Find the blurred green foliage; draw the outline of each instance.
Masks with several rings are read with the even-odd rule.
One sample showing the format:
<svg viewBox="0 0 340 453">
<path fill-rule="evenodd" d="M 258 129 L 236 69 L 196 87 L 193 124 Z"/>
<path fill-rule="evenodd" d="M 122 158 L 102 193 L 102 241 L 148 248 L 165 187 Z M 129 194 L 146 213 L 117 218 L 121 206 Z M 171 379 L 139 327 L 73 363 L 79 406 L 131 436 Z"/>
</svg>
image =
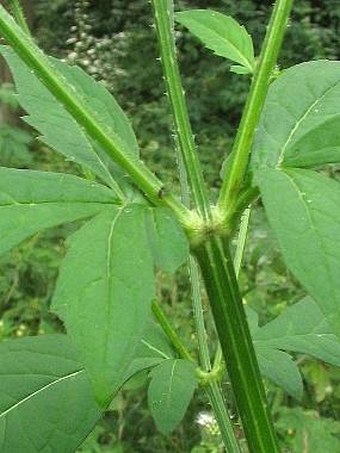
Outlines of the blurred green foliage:
<svg viewBox="0 0 340 453">
<path fill-rule="evenodd" d="M 127 113 L 135 128 L 144 158 L 171 188 L 176 187 L 175 160 L 173 150 L 172 124 L 164 90 L 150 5 L 143 0 L 72 0 L 56 0 L 52 2 L 36 0 L 34 4 L 35 32 L 40 45 L 48 52 L 80 65 L 109 88 Z M 215 57 L 181 27 L 176 27 L 178 53 L 193 126 L 200 156 L 213 199 L 220 184 L 220 164 L 231 147 L 249 85 L 249 78 L 230 73 L 228 63 L 221 58 Z M 49 306 L 59 265 L 64 253 L 64 239 L 76 226 L 67 225 L 34 237 L 0 259 L 0 340 L 15 336 L 34 335 L 63 329 L 59 321 L 48 313 Z M 200 424 L 196 417 L 208 409 L 204 395 L 197 398 L 191 406 L 182 425 L 167 437 L 157 433 L 146 404 L 147 375 L 142 375 L 119 394 L 101 422 L 79 450 L 87 453 L 106 452 L 170 452 L 217 453 L 222 451 L 219 434 L 212 424 Z M 303 357 L 297 356 L 302 369 L 306 389 L 302 407 L 282 391 L 267 383 L 268 394 L 277 418 L 283 451 L 320 453 L 339 450 L 340 416 L 340 371 Z M 259 203 L 253 210 L 247 247 L 240 279 L 245 299 L 259 313 L 261 324 L 280 314 L 287 305 L 299 300 L 304 293 L 286 268 Z M 338 0 L 303 0 L 296 3 L 279 61 L 280 67 L 284 68 L 302 61 L 319 58 L 340 59 L 340 6 Z M 2 123 L 0 127 L 0 165 L 80 173 L 80 169 L 33 140 L 32 132 L 25 128 L 17 129 Z M 247 27 L 254 40 L 257 54 L 264 36 L 272 2 L 260 0 L 180 0 L 176 2 L 177 10 L 191 8 L 209 8 L 231 15 Z M 184 267 L 175 277 L 161 272 L 158 279 L 158 295 L 166 312 L 171 315 L 175 327 L 189 347 L 194 345 L 195 333 L 191 318 L 190 291 L 187 285 L 187 275 Z M 11 87 L 7 85 L 0 88 L 0 101 L 16 110 L 17 106 Z M 227 380 L 225 386 L 229 406 L 234 410 Z M 207 313 L 209 334 L 214 339 L 213 323 Z M 334 177 L 339 177 L 339 167 L 333 166 L 328 169 Z"/>
</svg>

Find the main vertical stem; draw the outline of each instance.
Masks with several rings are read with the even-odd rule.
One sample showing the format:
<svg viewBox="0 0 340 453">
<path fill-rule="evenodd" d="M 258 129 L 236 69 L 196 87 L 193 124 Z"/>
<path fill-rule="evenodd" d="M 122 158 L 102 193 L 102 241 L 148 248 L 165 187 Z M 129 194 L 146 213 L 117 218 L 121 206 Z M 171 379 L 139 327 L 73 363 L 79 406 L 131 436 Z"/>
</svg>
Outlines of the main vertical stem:
<svg viewBox="0 0 340 453">
<path fill-rule="evenodd" d="M 250 453 L 275 453 L 279 452 L 273 425 L 268 408 L 264 389 L 241 298 L 239 291 L 231 256 L 228 248 L 221 238 L 213 236 L 198 247 L 195 251 L 205 283 L 215 323 L 231 383 L 247 440 Z"/>
</svg>

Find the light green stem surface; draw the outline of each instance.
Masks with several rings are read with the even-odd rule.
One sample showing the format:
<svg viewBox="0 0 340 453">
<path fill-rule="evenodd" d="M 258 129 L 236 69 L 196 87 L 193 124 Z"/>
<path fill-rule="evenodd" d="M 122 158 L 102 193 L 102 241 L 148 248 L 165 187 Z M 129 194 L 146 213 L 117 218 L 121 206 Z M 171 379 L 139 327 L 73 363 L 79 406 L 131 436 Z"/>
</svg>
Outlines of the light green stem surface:
<svg viewBox="0 0 340 453">
<path fill-rule="evenodd" d="M 161 61 L 166 85 L 167 93 L 169 97 L 173 115 L 178 145 L 183 160 L 192 194 L 193 200 L 201 217 L 207 221 L 210 217 L 210 206 L 200 163 L 196 152 L 194 140 L 185 99 L 184 90 L 182 86 L 176 53 L 174 37 L 173 22 L 173 2 L 168 0 L 152 0 L 156 27 L 161 57 Z"/>
<path fill-rule="evenodd" d="M 194 359 L 184 345 L 177 333 L 172 326 L 166 315 L 163 311 L 160 306 L 156 301 L 152 301 L 152 310 L 154 315 L 173 346 L 181 358 L 190 361 L 194 362 Z"/>
<path fill-rule="evenodd" d="M 234 211 L 247 167 L 252 144 L 256 127 L 258 123 L 268 90 L 272 73 L 275 66 L 285 31 L 292 6 L 294 0 L 277 0 L 275 4 L 262 49 L 260 58 L 250 90 L 232 151 L 234 155 L 230 170 L 227 178 L 224 178 L 218 202 L 218 205 L 225 218 L 229 218 L 229 213 Z"/>
<path fill-rule="evenodd" d="M 19 1 L 20 0 L 10 0 L 9 4 L 13 15 L 19 25 L 23 30 L 26 34 L 30 36 L 30 32 L 24 13 L 23 9 Z"/>
</svg>

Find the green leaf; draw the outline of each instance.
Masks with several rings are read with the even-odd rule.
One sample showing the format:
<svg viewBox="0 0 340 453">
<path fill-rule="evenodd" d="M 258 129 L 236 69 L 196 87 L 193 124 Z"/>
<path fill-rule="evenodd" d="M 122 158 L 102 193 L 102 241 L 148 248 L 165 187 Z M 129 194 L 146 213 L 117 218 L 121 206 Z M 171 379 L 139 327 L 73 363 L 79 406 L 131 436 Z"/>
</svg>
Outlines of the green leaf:
<svg viewBox="0 0 340 453">
<path fill-rule="evenodd" d="M 212 50 L 215 54 L 235 62 L 244 67 L 251 73 L 254 71 L 255 62 L 253 46 L 251 37 L 247 32 L 244 26 L 239 25 L 233 18 L 211 10 L 201 10 L 197 9 L 176 13 L 175 16 L 176 21 L 188 28 L 195 36 L 199 38 L 208 49 Z"/>
<path fill-rule="evenodd" d="M 315 302 L 309 296 L 304 299 L 289 307 L 278 317 L 261 327 L 258 326 L 258 317 L 256 312 L 247 306 L 246 311 L 251 333 L 262 374 L 286 390 L 289 394 L 298 399 L 302 398 L 302 380 L 297 366 L 289 355 L 281 350 L 310 355 L 325 362 L 340 367 L 340 341 L 332 332 L 324 316 Z"/>
<path fill-rule="evenodd" d="M 130 364 L 125 376 L 124 380 L 127 380 L 139 372 L 149 368 L 152 368 L 165 360 L 174 358 L 174 352 L 162 328 L 151 319 L 147 325 L 144 332 L 143 337 L 140 341 L 135 352 L 135 357 Z"/>
<path fill-rule="evenodd" d="M 148 208 L 147 222 L 149 242 L 154 259 L 155 265 L 168 272 L 175 272 L 178 267 L 189 257 L 189 247 L 188 242 L 182 227 L 169 209 L 158 207 L 156 208 Z"/>
<path fill-rule="evenodd" d="M 163 359 L 167 359 L 174 358 L 174 351 L 171 346 L 169 342 L 168 338 L 161 327 L 155 321 L 151 319 L 147 325 L 145 329 L 143 337 L 138 348 L 136 352 L 136 357 L 154 357 Z"/>
<path fill-rule="evenodd" d="M 159 430 L 166 434 L 172 431 L 181 421 L 192 398 L 196 386 L 195 367 L 191 362 L 180 359 L 175 359 L 171 360 L 165 360 L 151 371 L 151 380 L 148 391 L 148 402 L 151 413 Z"/>
<path fill-rule="evenodd" d="M 74 161 L 86 167 L 110 186 L 114 188 L 116 184 L 109 170 L 110 160 L 102 150 L 88 138 L 85 132 L 65 109 L 27 67 L 17 55 L 9 48 L 2 46 L 0 52 L 4 57 L 9 65 L 13 74 L 20 104 L 29 116 L 25 118 L 26 122 L 35 128 L 42 135 L 41 140 L 52 148 L 66 156 L 69 160 Z M 138 157 L 138 147 L 131 127 L 125 115 L 116 102 L 102 85 L 94 81 L 79 68 L 75 67 L 69 67 L 64 63 L 54 59 L 49 59 L 54 67 L 59 70 L 66 84 L 70 84 L 101 125 L 106 128 L 107 134 L 115 137 L 115 139 L 130 156 Z"/>
<path fill-rule="evenodd" d="M 120 209 L 116 208 L 108 209 L 90 221 L 69 239 L 69 250 L 62 264 L 52 305 L 52 309 L 64 320 L 67 330 L 80 352 L 81 359 L 90 376 L 96 397 L 101 405 L 107 404 L 122 383 L 130 363 L 135 356 L 135 351 L 144 333 L 145 327 L 151 316 L 150 304 L 155 295 L 154 290 L 153 262 L 148 247 L 148 241 L 145 229 L 145 210 L 143 206 L 135 204 Z"/>
<path fill-rule="evenodd" d="M 113 203 L 117 202 L 114 192 L 107 188 L 93 182 L 89 182 L 75 176 L 62 174 L 4 168 L 0 168 L 0 253 L 3 253 L 19 243 L 24 239 L 43 229 L 95 215 Z"/>
<path fill-rule="evenodd" d="M 261 373 L 282 388 L 289 394 L 298 400 L 302 399 L 303 387 L 302 378 L 297 366 L 289 354 L 273 348 L 255 344 L 255 348 Z"/>
<path fill-rule="evenodd" d="M 276 235 L 286 263 L 297 279 L 301 282 L 317 304 L 336 334 L 340 336 L 340 247 L 340 211 L 339 207 L 340 193 L 340 187 L 339 183 L 309 170 L 297 169 L 274 170 L 268 169 L 257 172 L 257 181 L 259 185 L 268 219 Z"/>
<path fill-rule="evenodd" d="M 332 365 L 340 367 L 340 344 L 339 340 L 333 333 L 321 311 L 317 304 L 309 296 L 289 307 L 279 316 L 262 327 L 253 330 L 252 334 L 256 347 L 263 345 L 267 347 L 306 354 L 314 357 Z"/>
<path fill-rule="evenodd" d="M 78 446 L 91 431 L 101 415 L 100 411 L 95 401 L 86 373 L 77 358 L 77 354 L 66 335 L 47 335 L 7 341 L 0 344 L 0 449 L 2 453 L 23 452 L 27 453 L 46 452 L 74 452 Z"/>
<path fill-rule="evenodd" d="M 264 107 L 254 143 L 252 161 L 253 167 L 271 166 L 310 167 L 333 162 L 340 162 L 340 107 L 340 62 L 330 61 L 315 61 L 297 65 L 285 71 L 271 85 Z"/>
<path fill-rule="evenodd" d="M 74 87 L 77 91 L 85 105 L 96 117 L 99 122 L 107 127 L 108 134 L 114 134 L 114 138 L 119 137 L 127 153 L 131 156 L 139 157 L 139 147 L 132 127 L 126 115 L 115 99 L 102 83 L 96 81 L 78 66 L 70 66 L 59 60 L 52 58 L 51 60 L 56 68 L 65 78 L 68 84 Z"/>
</svg>

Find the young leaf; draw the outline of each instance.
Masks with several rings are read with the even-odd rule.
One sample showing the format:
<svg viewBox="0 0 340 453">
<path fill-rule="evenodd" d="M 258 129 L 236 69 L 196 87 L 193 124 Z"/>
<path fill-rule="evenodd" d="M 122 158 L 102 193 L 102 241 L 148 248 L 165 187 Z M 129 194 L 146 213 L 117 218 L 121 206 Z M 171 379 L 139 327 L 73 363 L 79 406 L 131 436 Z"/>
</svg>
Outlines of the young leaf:
<svg viewBox="0 0 340 453">
<path fill-rule="evenodd" d="M 175 272 L 178 267 L 185 261 L 189 254 L 189 248 L 187 239 L 181 226 L 169 209 L 159 207 L 155 208 L 148 208 L 147 217 L 147 228 L 150 246 L 155 261 L 155 265 L 168 272 Z"/>
<path fill-rule="evenodd" d="M 0 228 L 1 232 L 0 241 L 0 253 L 3 253 L 38 231 L 64 223 L 92 216 L 100 212 L 117 201 L 115 194 L 112 190 L 98 184 L 90 182 L 71 175 L 4 168 L 0 168 Z"/>
<path fill-rule="evenodd" d="M 52 304 L 52 308 L 64 321 L 69 334 L 79 350 L 82 361 L 89 374 L 97 400 L 104 407 L 121 384 L 131 361 L 135 356 L 135 351 L 144 333 L 145 326 L 151 315 L 150 304 L 154 296 L 154 286 L 153 263 L 148 246 L 148 241 L 145 229 L 145 207 L 135 204 L 120 209 L 116 208 L 108 209 L 90 221 L 69 239 L 69 250 L 62 264 Z"/>
<path fill-rule="evenodd" d="M 338 245 L 340 241 L 340 212 L 339 208 L 340 192 L 340 187 L 339 183 L 309 170 L 297 169 L 291 169 L 279 170 L 267 169 L 257 172 L 257 181 L 259 185 L 267 215 L 278 240 L 287 265 L 317 303 L 336 334 L 340 336 L 340 250 Z"/>
<path fill-rule="evenodd" d="M 77 354 L 66 335 L 45 335 L 7 341 L 0 344 L 0 449 L 2 453 L 26 452 L 28 453 L 60 451 L 65 452 L 73 452 L 89 433 L 102 414 L 95 401 L 86 373 L 77 358 Z"/>
<path fill-rule="evenodd" d="M 195 367 L 191 362 L 180 359 L 175 359 L 171 360 L 165 360 L 151 371 L 151 380 L 148 391 L 148 402 L 151 413 L 159 430 L 166 434 L 172 431 L 181 421 L 192 398 L 196 386 Z"/>
<path fill-rule="evenodd" d="M 245 73 L 252 73 L 254 70 L 255 62 L 253 46 L 252 40 L 245 27 L 238 24 L 233 18 L 211 10 L 201 10 L 197 9 L 176 13 L 175 16 L 176 21 L 188 28 L 195 36 L 199 38 L 208 49 L 212 50 L 215 54 L 238 63 L 244 68 Z"/>
<path fill-rule="evenodd" d="M 263 345 L 267 347 L 306 354 L 314 357 L 332 365 L 340 367 L 340 344 L 339 340 L 333 333 L 317 304 L 309 296 L 289 307 L 279 316 L 270 322 L 260 328 L 253 329 L 252 333 L 253 339 L 257 347 Z"/>
<path fill-rule="evenodd" d="M 292 167 L 310 167 L 333 162 L 340 162 L 340 111 L 339 107 L 340 99 L 340 62 L 332 61 L 315 61 L 297 65 L 284 71 L 282 75 L 272 83 L 267 97 L 254 143 L 252 158 L 253 167 L 261 167 L 265 166 L 274 167 L 280 165 Z"/>
<path fill-rule="evenodd" d="M 66 109 L 62 106 L 10 48 L 2 46 L 0 52 L 5 58 L 11 69 L 16 85 L 20 104 L 29 116 L 25 117 L 26 122 L 32 126 L 42 135 L 41 140 L 52 148 L 66 156 L 69 160 L 74 161 L 86 167 L 111 187 L 115 187 L 115 183 L 109 170 L 110 160 L 106 154 L 100 151 L 100 147 L 96 147 Z M 65 84 L 70 84 L 100 123 L 106 127 L 108 136 L 112 134 L 130 156 L 138 157 L 138 146 L 132 129 L 125 115 L 114 99 L 101 84 L 96 82 L 79 68 L 75 67 L 69 67 L 65 64 L 55 59 L 50 59 L 51 63 L 57 68 L 65 79 Z"/>
</svg>

